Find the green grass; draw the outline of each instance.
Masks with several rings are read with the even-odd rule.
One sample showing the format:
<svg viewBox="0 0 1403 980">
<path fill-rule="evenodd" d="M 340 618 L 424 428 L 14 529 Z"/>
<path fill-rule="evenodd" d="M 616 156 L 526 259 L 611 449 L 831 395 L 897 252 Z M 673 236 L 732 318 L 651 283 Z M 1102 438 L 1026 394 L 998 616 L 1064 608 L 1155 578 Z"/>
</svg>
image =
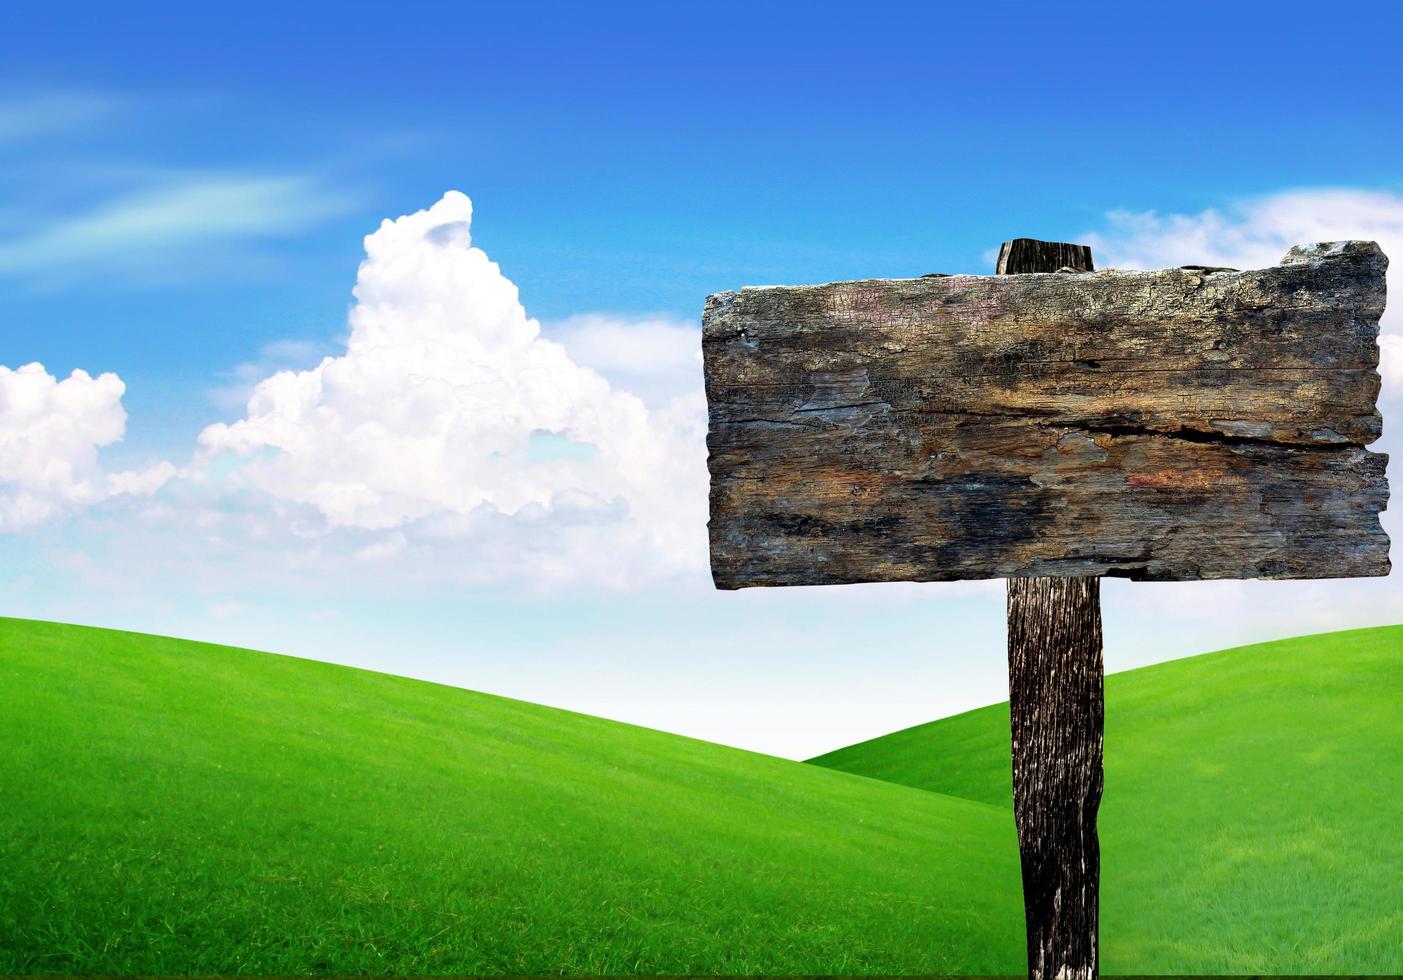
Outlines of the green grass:
<svg viewBox="0 0 1403 980">
<path fill-rule="evenodd" d="M 529 704 L 368 672 L 193 642 L 0 618 L 0 973 L 940 973 L 1019 973 L 1023 964 L 1016 849 L 1009 812 L 1007 705 L 992 706 L 838 751 L 807 766 Z M 1109 973 L 1403 973 L 1403 627 L 1301 638 L 1181 660 L 1108 678 L 1102 929 L 1103 968 Z"/>
<path fill-rule="evenodd" d="M 1102 967 L 1109 973 L 1403 973 L 1403 626 L 1311 636 L 1219 652 L 1110 676 L 1106 685 L 1106 788 L 1099 821 L 1102 846 Z M 1010 809 L 1008 707 L 1003 703 L 862 743 L 812 760 L 821 765 Z"/>
<path fill-rule="evenodd" d="M 0 973 L 645 973 L 1018 972 L 1023 964 L 1013 825 L 1005 809 L 500 698 L 336 666 L 177 640 L 0 618 Z"/>
</svg>

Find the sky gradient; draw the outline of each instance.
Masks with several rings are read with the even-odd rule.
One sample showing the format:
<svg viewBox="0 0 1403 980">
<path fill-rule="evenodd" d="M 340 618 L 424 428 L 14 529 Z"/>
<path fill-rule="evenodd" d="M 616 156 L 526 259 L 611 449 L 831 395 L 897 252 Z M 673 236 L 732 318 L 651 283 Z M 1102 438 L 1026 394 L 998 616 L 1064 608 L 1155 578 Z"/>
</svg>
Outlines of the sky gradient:
<svg viewBox="0 0 1403 980">
<path fill-rule="evenodd" d="M 1364 236 L 1403 256 L 1403 80 L 1397 43 L 1403 15 L 1388 5 L 1179 6 L 1161 17 L 1116 4 L 1064 8 L 747 4 L 690 5 L 137 5 L 11 4 L 0 15 L 7 52 L 0 73 L 0 366 L 42 365 L 0 416 L 21 449 L 0 457 L 0 613 L 147 630 L 329 659 L 575 708 L 797 757 L 1005 697 L 1000 583 L 712 593 L 705 578 L 696 330 L 704 295 L 749 284 L 990 270 L 997 242 L 1018 235 L 1091 242 L 1100 265 L 1270 264 L 1296 241 Z M 1112 669 L 1290 633 L 1403 620 L 1403 594 L 1382 582 L 1106 585 L 1107 665 Z M 1384 452 L 1403 401 L 1403 317 L 1384 315 Z M 401 393 L 436 375 L 441 394 L 405 404 Z M 121 379 L 59 387 L 74 369 Z"/>
</svg>

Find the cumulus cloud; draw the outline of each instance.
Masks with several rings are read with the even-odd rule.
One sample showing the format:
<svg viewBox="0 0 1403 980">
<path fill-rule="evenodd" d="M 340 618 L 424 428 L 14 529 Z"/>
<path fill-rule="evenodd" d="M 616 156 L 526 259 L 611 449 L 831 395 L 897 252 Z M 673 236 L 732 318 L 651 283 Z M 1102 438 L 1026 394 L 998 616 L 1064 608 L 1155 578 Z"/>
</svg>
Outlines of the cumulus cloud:
<svg viewBox="0 0 1403 980">
<path fill-rule="evenodd" d="M 209 389 L 207 393 L 210 399 L 218 408 L 229 411 L 240 411 L 246 406 L 257 384 L 278 372 L 305 368 L 320 362 L 327 352 L 326 346 L 310 340 L 298 338 L 283 338 L 262 345 L 254 359 L 240 363 L 225 373 L 221 383 Z"/>
<path fill-rule="evenodd" d="M 231 479 L 282 500 L 315 507 L 328 530 L 384 531 L 384 538 L 359 549 L 360 557 L 374 561 L 423 549 L 453 548 L 485 578 L 522 574 L 536 581 L 620 581 L 700 567 L 705 559 L 704 401 L 699 386 L 649 403 L 572 357 L 566 345 L 548 338 L 519 302 L 517 288 L 471 239 L 472 204 L 465 195 L 451 191 L 431 208 L 390 221 L 366 238 L 345 351 L 303 371 L 279 371 L 255 385 L 242 420 L 209 426 L 199 437 L 203 461 L 231 455 L 241 461 Z M 629 371 L 628 356 L 608 350 L 611 327 L 590 319 L 569 325 L 560 332 L 607 370 Z M 667 324 L 637 330 L 651 344 L 680 346 Z"/>
<path fill-rule="evenodd" d="M 149 495 L 175 474 L 170 463 L 161 463 L 142 471 L 105 472 L 98 461 L 98 450 L 122 439 L 127 418 L 120 402 L 126 387 L 116 374 L 104 373 L 95 378 L 78 369 L 61 382 L 40 364 L 32 363 L 14 370 L 0 365 L 0 532 L 33 526 L 68 511 L 123 494 Z"/>
<path fill-rule="evenodd" d="M 1403 399 L 1403 301 L 1397 299 L 1403 286 L 1403 196 L 1385 191 L 1333 188 L 1286 191 L 1190 215 L 1119 211 L 1108 213 L 1106 229 L 1088 233 L 1080 239 L 1092 245 L 1098 267 L 1153 269 L 1186 264 L 1218 265 L 1239 268 L 1260 268 L 1276 264 L 1291 246 L 1302 243 L 1351 239 L 1376 240 L 1391 259 L 1389 282 L 1390 302 L 1381 321 L 1381 374 L 1385 385 L 1383 397 L 1390 400 Z"/>
<path fill-rule="evenodd" d="M 1379 371 L 1383 380 L 1385 391 L 1394 397 L 1403 392 L 1403 333 L 1381 333 L 1379 340 L 1380 346 L 1380 358 Z"/>
<path fill-rule="evenodd" d="M 650 405 L 665 405 L 678 395 L 700 389 L 702 385 L 702 363 L 699 323 L 685 323 L 666 317 L 622 317 L 596 313 L 578 315 L 546 326 L 547 335 L 563 344 L 572 360 L 597 371 L 614 385 L 639 395 Z"/>
</svg>

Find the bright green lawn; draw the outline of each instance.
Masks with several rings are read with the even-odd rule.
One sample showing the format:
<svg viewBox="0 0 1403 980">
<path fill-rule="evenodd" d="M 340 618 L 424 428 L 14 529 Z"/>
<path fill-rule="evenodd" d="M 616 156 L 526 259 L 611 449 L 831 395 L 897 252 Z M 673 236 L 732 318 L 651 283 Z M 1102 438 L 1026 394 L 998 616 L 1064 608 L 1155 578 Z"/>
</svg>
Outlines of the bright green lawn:
<svg viewBox="0 0 1403 980">
<path fill-rule="evenodd" d="M 1008 811 L 1007 706 L 995 706 L 852 747 L 818 761 L 892 782 L 787 762 L 551 709 L 368 672 L 175 640 L 0 618 L 0 973 L 33 972 L 1017 972 L 1023 966 L 1015 848 Z M 1310 637 L 1193 658 L 1108 678 L 1107 793 L 1103 807 L 1103 965 L 1108 972 L 1403 972 L 1403 627 Z"/>
<path fill-rule="evenodd" d="M 1017 972 L 1022 966 L 1021 910 L 1012 824 L 1004 809 L 513 701 L 363 671 L 183 641 L 0 618 L 0 972 L 173 973 L 694 972 Z"/>
<path fill-rule="evenodd" d="M 1312 636 L 1213 653 L 1106 678 L 1106 788 L 1100 818 L 1102 850 L 1102 966 L 1109 973 L 1403 973 L 1403 626 Z M 1004 703 L 887 736 L 814 759 L 822 765 L 1010 808 L 1008 710 Z"/>
</svg>

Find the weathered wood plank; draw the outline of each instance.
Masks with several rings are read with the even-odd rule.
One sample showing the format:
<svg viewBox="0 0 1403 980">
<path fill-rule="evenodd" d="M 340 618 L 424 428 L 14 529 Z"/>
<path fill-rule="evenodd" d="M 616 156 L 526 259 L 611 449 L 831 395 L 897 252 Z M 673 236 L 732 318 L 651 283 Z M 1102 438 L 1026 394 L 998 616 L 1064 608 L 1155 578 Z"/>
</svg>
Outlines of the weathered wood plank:
<svg viewBox="0 0 1403 980">
<path fill-rule="evenodd" d="M 718 587 L 1047 575 L 1117 575 L 1140 579 L 1303 578 L 1386 574 L 1388 541 L 1377 519 L 1387 500 L 1386 457 L 1363 449 L 1379 435 L 1377 322 L 1383 309 L 1386 259 L 1373 242 L 1297 246 L 1276 268 L 1242 272 L 1179 270 L 877 280 L 810 286 L 750 288 L 707 298 L 703 347 L 710 412 L 712 570 Z"/>
</svg>

